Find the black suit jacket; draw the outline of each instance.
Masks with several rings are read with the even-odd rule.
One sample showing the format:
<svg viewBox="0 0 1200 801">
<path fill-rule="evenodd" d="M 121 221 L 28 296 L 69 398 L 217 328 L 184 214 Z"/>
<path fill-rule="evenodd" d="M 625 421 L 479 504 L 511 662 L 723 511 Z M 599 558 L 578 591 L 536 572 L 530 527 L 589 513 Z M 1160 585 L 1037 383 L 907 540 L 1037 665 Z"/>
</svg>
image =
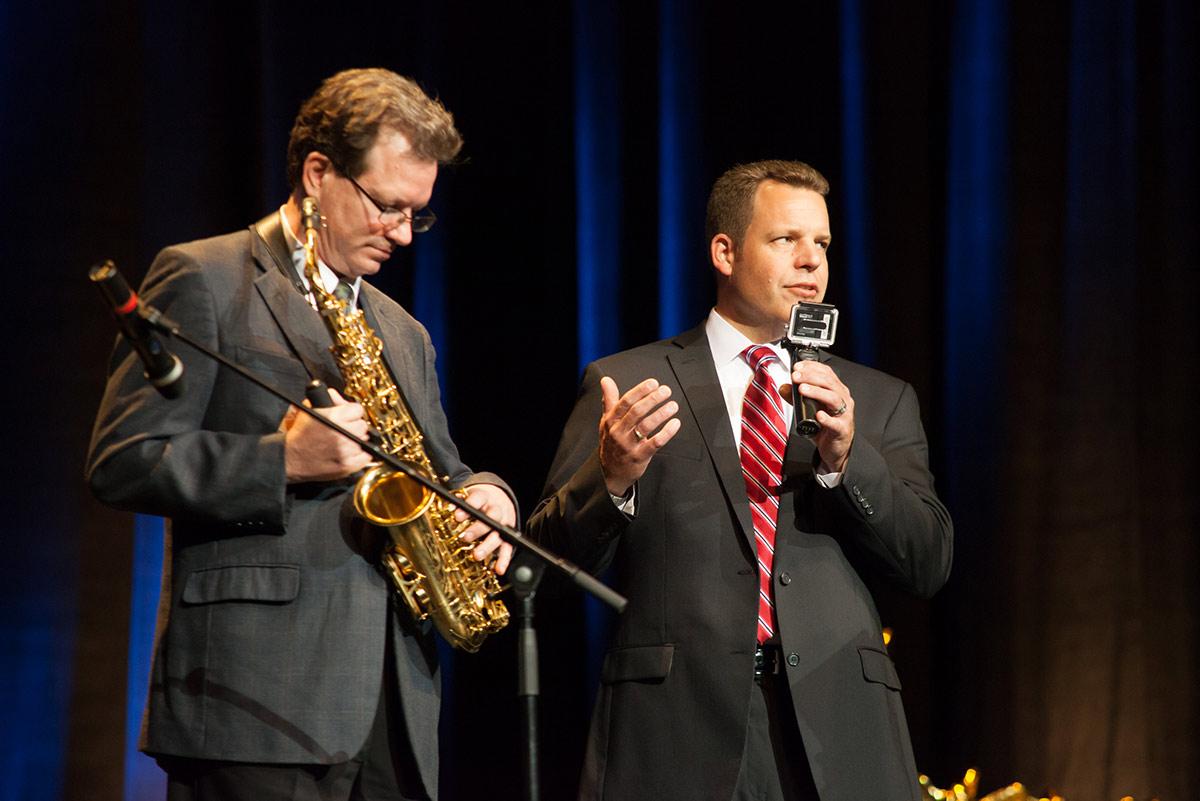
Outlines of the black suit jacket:
<svg viewBox="0 0 1200 801">
<path fill-rule="evenodd" d="M 434 643 L 428 627 L 413 626 L 406 608 L 388 616 L 389 585 L 375 567 L 381 533 L 353 516 L 348 483 L 290 485 L 285 482 L 283 435 L 278 429 L 287 405 L 181 344 L 172 345 L 185 363 L 185 392 L 177 401 L 163 400 L 146 384 L 136 357 L 118 344 L 88 457 L 88 479 L 99 498 L 117 507 L 171 518 L 143 748 L 152 753 L 218 760 L 290 763 L 337 763 L 355 756 L 366 739 L 380 695 L 387 628 L 391 626 L 405 720 L 426 789 L 436 798 L 439 684 Z M 266 378 L 290 397 L 300 399 L 311 376 L 339 389 L 343 383 L 329 350 L 331 340 L 316 312 L 295 287 L 292 260 L 276 214 L 241 232 L 169 248 L 158 255 L 144 282 L 142 297 L 178 323 L 183 331 Z M 424 433 L 429 457 L 454 486 L 502 482 L 491 474 L 474 474 L 460 461 L 441 406 L 432 345 L 424 328 L 397 304 L 364 282 L 359 301 L 384 345 L 385 358 Z"/>
<path fill-rule="evenodd" d="M 604 661 L 580 794 L 583 799 L 728 800 L 733 794 L 746 732 L 756 634 L 757 582 L 750 515 L 738 454 L 703 325 L 680 336 L 602 359 L 586 368 L 580 397 L 568 422 L 541 502 L 528 524 L 529 534 L 597 571 L 612 563 L 618 589 L 630 599 Z M 814 445 L 792 434 L 785 458 L 785 489 L 778 525 L 773 569 L 780 637 L 796 717 L 813 777 L 823 800 L 918 799 L 919 791 L 896 672 L 883 644 L 879 616 L 860 569 L 883 575 L 920 596 L 930 596 L 946 581 L 951 561 L 952 526 L 947 512 L 934 493 L 915 393 L 907 384 L 861 365 L 824 355 L 856 400 L 856 438 L 840 487 L 826 490 L 814 481 Z M 605 487 L 595 448 L 602 405 L 599 378 L 611 375 L 623 392 L 649 376 L 671 386 L 680 405 L 681 431 L 654 458 L 638 484 L 636 517 L 632 520 L 616 508 Z"/>
</svg>

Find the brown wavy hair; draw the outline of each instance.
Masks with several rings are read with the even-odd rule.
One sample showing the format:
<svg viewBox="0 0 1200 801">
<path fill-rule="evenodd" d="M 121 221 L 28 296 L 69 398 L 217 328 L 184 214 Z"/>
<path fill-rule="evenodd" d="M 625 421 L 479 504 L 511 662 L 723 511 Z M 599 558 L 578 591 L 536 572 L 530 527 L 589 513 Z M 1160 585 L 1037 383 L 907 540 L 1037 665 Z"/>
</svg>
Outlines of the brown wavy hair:
<svg viewBox="0 0 1200 801">
<path fill-rule="evenodd" d="M 338 172 L 353 178 L 362 174 L 366 154 L 374 144 L 381 130 L 395 130 L 407 137 L 415 155 L 420 158 L 445 163 L 452 161 L 462 147 L 462 139 L 454 124 L 453 117 L 438 100 L 431 98 L 412 80 L 384 68 L 346 70 L 326 79 L 312 96 L 301 106 L 291 130 L 287 155 L 287 173 L 289 185 L 293 191 L 300 185 L 302 166 L 308 154 L 316 150 L 328 157 Z"/>
</svg>

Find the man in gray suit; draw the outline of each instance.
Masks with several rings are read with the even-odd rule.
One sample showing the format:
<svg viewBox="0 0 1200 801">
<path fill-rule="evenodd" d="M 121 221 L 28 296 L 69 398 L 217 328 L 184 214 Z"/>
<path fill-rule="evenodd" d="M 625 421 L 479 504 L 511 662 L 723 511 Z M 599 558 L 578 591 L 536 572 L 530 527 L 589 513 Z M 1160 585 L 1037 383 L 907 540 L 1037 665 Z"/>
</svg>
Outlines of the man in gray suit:
<svg viewBox="0 0 1200 801">
<path fill-rule="evenodd" d="M 920 794 L 896 673 L 882 638 L 880 620 L 866 582 L 878 576 L 927 598 L 946 582 L 951 562 L 953 527 L 935 493 L 915 393 L 899 379 L 823 352 L 818 361 L 791 361 L 779 344 L 795 302 L 823 300 L 828 280 L 828 183 L 814 168 L 799 162 L 768 161 L 734 167 L 715 183 L 708 205 L 707 231 L 718 302 L 703 325 L 678 336 L 599 360 L 587 367 L 578 403 L 568 421 L 540 504 L 528 524 L 528 534 L 596 571 L 612 565 L 618 588 L 630 600 L 605 658 L 579 797 L 612 801 L 789 801 L 818 798 L 822 801 L 916 801 Z M 793 433 L 792 385 L 816 406 L 820 431 L 809 440 Z"/>
<path fill-rule="evenodd" d="M 98 497 L 116 507 L 170 517 L 160 617 L 142 746 L 168 770 L 169 799 L 424 799 L 437 797 L 439 682 L 435 646 L 429 626 L 416 625 L 377 568 L 382 533 L 355 517 L 349 499 L 354 477 L 371 459 L 358 447 L 184 346 L 178 349 L 186 369 L 186 392 L 179 400 L 164 400 L 145 383 L 135 354 L 118 345 L 88 456 L 88 478 Z M 143 285 L 142 298 L 175 320 L 185 332 L 248 367 L 296 399 L 312 377 L 332 386 L 335 405 L 323 413 L 360 436 L 368 434 L 362 407 L 336 393 L 343 384 L 304 275 L 300 200 L 316 197 L 324 222 L 319 234 L 320 279 L 328 291 L 348 292 L 384 344 L 384 358 L 425 436 L 424 446 L 437 471 L 468 491 L 468 501 L 506 524 L 516 521 L 515 500 L 498 476 L 472 472 L 460 459 L 440 403 L 433 348 L 425 329 L 405 310 L 363 280 L 434 221 L 427 209 L 439 165 L 455 157 L 462 144 L 450 114 L 411 81 L 387 70 L 350 70 L 329 78 L 301 108 L 292 130 L 287 156 L 291 195 L 281 209 L 241 232 L 167 248 L 154 262 Z M 511 556 L 511 548 L 476 523 L 464 537 L 502 574 Z"/>
</svg>

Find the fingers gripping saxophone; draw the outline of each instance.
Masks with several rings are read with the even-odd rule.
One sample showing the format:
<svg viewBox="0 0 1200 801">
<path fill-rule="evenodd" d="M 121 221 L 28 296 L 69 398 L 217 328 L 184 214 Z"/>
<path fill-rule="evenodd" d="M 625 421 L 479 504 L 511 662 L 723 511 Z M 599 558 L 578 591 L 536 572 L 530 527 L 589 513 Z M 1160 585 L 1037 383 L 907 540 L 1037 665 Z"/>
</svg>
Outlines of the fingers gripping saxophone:
<svg viewBox="0 0 1200 801">
<path fill-rule="evenodd" d="M 418 621 L 431 617 L 441 633 L 453 646 L 474 653 L 486 637 L 506 626 L 510 614 L 497 597 L 501 587 L 491 567 L 472 558 L 473 545 L 462 541 L 459 536 L 470 523 L 455 521 L 455 507 L 405 475 L 378 463 L 370 467 L 356 483 L 353 500 L 356 511 L 367 520 L 386 529 L 390 537 L 381 558 L 384 569 Z M 379 433 L 385 451 L 431 479 L 438 479 L 423 446 L 423 436 L 382 358 L 382 343 L 365 321 L 363 312 L 324 289 L 318 277 L 316 248 L 318 211 L 313 197 L 303 200 L 306 266 L 305 271 L 319 311 L 334 341 L 331 349 L 346 385 L 341 393 L 361 404 L 369 424 Z M 464 490 L 455 490 L 454 495 L 465 500 Z"/>
</svg>

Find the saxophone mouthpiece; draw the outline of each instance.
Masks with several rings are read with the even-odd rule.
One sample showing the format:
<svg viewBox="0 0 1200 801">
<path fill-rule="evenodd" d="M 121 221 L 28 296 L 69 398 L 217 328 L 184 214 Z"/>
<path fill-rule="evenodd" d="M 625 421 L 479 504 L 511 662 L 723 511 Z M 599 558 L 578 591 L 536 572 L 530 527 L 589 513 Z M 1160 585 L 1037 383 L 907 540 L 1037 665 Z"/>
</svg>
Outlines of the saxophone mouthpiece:
<svg viewBox="0 0 1200 801">
<path fill-rule="evenodd" d="M 301 206 L 304 228 L 307 230 L 314 230 L 316 226 L 316 220 L 318 216 L 318 207 L 317 200 L 310 196 L 308 196 L 303 199 Z"/>
</svg>

